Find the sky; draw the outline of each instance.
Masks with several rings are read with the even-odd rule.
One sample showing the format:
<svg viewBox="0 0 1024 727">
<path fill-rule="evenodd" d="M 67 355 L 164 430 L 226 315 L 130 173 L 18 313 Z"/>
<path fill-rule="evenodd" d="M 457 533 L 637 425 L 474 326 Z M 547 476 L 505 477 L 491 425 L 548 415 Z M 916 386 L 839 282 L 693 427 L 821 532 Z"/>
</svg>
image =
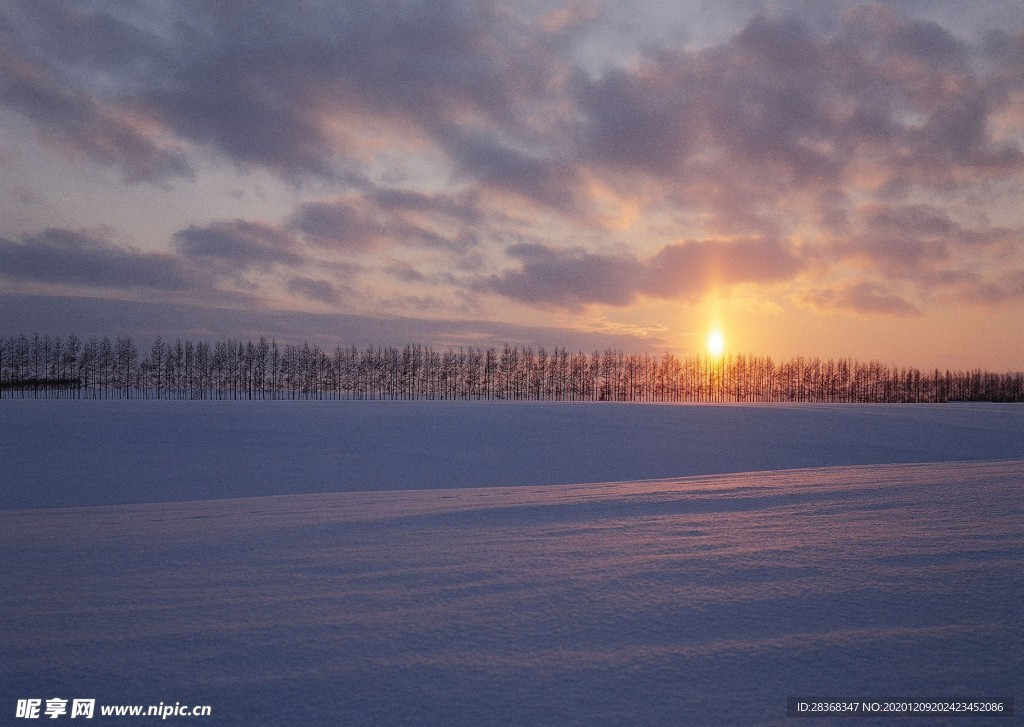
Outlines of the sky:
<svg viewBox="0 0 1024 727">
<path fill-rule="evenodd" d="M 88 335 L 276 337 L 279 341 L 383 345 L 562 345 L 572 348 L 704 354 L 711 330 L 720 330 L 728 353 L 877 359 L 893 365 L 1024 371 L 1024 31 L 1024 5 L 1014 1 L 752 2 L 746 0 L 510 2 L 167 2 L 7 0 L 0 10 L 0 331 Z"/>
</svg>

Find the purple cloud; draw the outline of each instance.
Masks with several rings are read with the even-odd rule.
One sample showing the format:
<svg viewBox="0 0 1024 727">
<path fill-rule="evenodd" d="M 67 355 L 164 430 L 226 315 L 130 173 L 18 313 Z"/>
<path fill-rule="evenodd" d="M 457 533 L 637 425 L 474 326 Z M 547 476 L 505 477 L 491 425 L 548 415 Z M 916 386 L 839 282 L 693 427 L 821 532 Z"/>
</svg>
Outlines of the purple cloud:
<svg viewBox="0 0 1024 727">
<path fill-rule="evenodd" d="M 360 192 L 343 198 L 310 202 L 300 205 L 289 218 L 288 229 L 299 232 L 310 243 L 319 247 L 345 252 L 366 252 L 378 247 L 406 246 L 422 246 L 464 253 L 477 243 L 475 228 L 501 221 L 501 216 L 483 211 L 472 196 L 432 195 L 411 190 L 365 185 Z"/>
<path fill-rule="evenodd" d="M 280 264 L 292 266 L 301 264 L 303 259 L 296 250 L 296 242 L 287 232 L 269 224 L 248 222 L 243 220 L 218 221 L 204 227 L 192 226 L 176 233 L 178 252 L 188 259 L 204 264 L 212 265 L 220 269 L 237 270 L 255 269 L 266 270 L 275 265 Z"/>
<path fill-rule="evenodd" d="M 174 292 L 207 288 L 209 283 L 206 276 L 192 269 L 174 256 L 160 253 L 148 253 L 125 249 L 112 244 L 104 237 L 95 233 L 50 228 L 36 234 L 24 235 L 19 242 L 0 238 L 0 277 L 15 280 L 57 284 L 63 286 L 125 290 L 152 290 Z"/>
<path fill-rule="evenodd" d="M 304 277 L 293 277 L 288 283 L 288 290 L 292 293 L 311 301 L 330 304 L 337 303 L 339 299 L 338 291 L 335 285 L 327 280 Z"/>
<path fill-rule="evenodd" d="M 798 200 L 802 217 L 827 223 L 841 217 L 851 204 L 851 193 L 869 177 L 876 181 L 861 193 L 891 195 L 912 188 L 943 191 L 1024 171 L 1024 156 L 1019 143 L 995 133 L 993 118 L 1018 102 L 1024 79 L 1010 64 L 1021 57 L 1005 50 L 997 60 L 933 23 L 907 19 L 879 5 L 849 13 L 830 29 L 819 29 L 792 18 L 759 16 L 725 43 L 698 51 L 664 48 L 647 54 L 629 68 L 616 69 L 581 84 L 578 97 L 583 121 L 576 131 L 577 162 L 599 169 L 610 179 L 625 175 L 618 188 L 627 189 L 639 178 L 657 179 L 675 204 L 713 215 L 721 229 L 736 231 L 738 217 L 751 231 L 768 234 L 785 221 L 774 210 Z"/>
<path fill-rule="evenodd" d="M 664 298 L 694 298 L 715 287 L 726 287 L 743 283 L 757 283 L 770 284 L 792 279 L 805 268 L 805 264 L 792 246 L 770 238 L 727 241 L 689 241 L 667 245 L 646 262 L 647 273 L 643 290 L 646 294 Z"/>
<path fill-rule="evenodd" d="M 809 296 L 807 301 L 816 307 L 872 315 L 916 316 L 922 313 L 916 305 L 905 298 L 874 283 L 865 281 L 841 288 L 821 290 Z"/>
<path fill-rule="evenodd" d="M 804 264 L 791 248 L 774 240 L 742 240 L 738 241 L 690 241 L 667 245 L 646 260 L 630 255 L 599 255 L 579 249 L 561 250 L 538 244 L 521 245 L 508 249 L 509 255 L 520 262 L 520 269 L 492 276 L 478 283 L 478 288 L 529 304 L 555 306 L 573 309 L 589 304 L 626 306 L 641 296 L 670 299 L 693 299 L 715 287 L 749 283 L 773 283 L 793 278 L 804 268 Z"/>
<path fill-rule="evenodd" d="M 635 300 L 644 266 L 632 256 L 613 257 L 594 254 L 580 249 L 564 251 L 537 244 L 524 244 L 509 248 L 508 254 L 522 263 L 520 269 L 489 277 L 478 285 L 481 289 L 529 304 L 557 306 L 573 309 L 591 303 L 624 306 Z"/>
<path fill-rule="evenodd" d="M 304 204 L 291 216 L 290 226 L 301 233 L 310 242 L 319 246 L 345 250 L 358 251 L 370 248 L 383 233 L 383 229 L 359 209 L 357 201 L 351 200 L 340 200 L 331 202 L 315 202 Z"/>
<path fill-rule="evenodd" d="M 42 131 L 59 145 L 88 156 L 102 163 L 121 168 L 126 182 L 158 181 L 176 177 L 192 177 L 192 171 L 185 155 L 180 149 L 159 142 L 152 137 L 147 129 L 151 119 L 134 107 L 100 103 L 85 92 L 59 87 L 45 72 L 15 63 L 10 65 L 0 64 L 0 103 L 20 112 L 37 123 Z"/>
<path fill-rule="evenodd" d="M 16 2 L 0 13 L 0 76 L 0 103 L 32 120 L 47 137 L 59 145 L 120 169 L 126 182 L 159 181 L 176 177 L 191 177 L 192 169 L 180 144 L 156 137 L 153 115 L 127 93 L 111 99 L 98 92 L 96 80 L 111 73 L 114 78 L 140 72 L 154 60 L 163 46 L 160 38 L 102 12 L 88 12 L 78 6 L 44 0 L 37 2 Z"/>
<path fill-rule="evenodd" d="M 73 98 L 99 118 L 118 105 L 135 109 L 157 123 L 153 135 L 168 131 L 189 142 L 213 148 L 240 164 L 266 167 L 287 175 L 338 175 L 347 163 L 339 156 L 355 150 L 332 130 L 329 118 L 364 120 L 373 126 L 414 127 L 427 134 L 444 134 L 459 125 L 453 117 L 469 112 L 498 127 L 520 125 L 520 99 L 547 94 L 554 51 L 550 34 L 530 35 L 516 17 L 484 4 L 453 2 L 390 2 L 369 4 L 255 5 L 248 3 L 185 3 L 165 8 L 161 14 L 112 6 L 90 10 L 42 0 L 38 3 L 16 2 L 2 17 L 16 65 L 32 65 L 51 87 L 49 104 L 32 103 L 26 92 L 13 87 L 1 100 L 38 121 L 68 128 L 75 126 L 52 100 Z M 90 83 L 101 72 L 112 84 Z"/>
<path fill-rule="evenodd" d="M 880 3 L 853 9 L 826 28 L 786 16 L 757 15 L 725 42 L 697 50 L 649 47 L 632 65 L 586 74 L 575 64 L 570 33 L 585 33 L 587 23 L 548 33 L 539 21 L 480 3 L 432 2 L 315 5 L 179 4 L 163 16 L 101 4 L 92 10 L 42 0 L 13 3 L 4 16 L 3 29 L 9 48 L 0 100 L 101 162 L 121 166 L 130 180 L 151 179 L 188 172 L 187 160 L 165 139 L 212 148 L 240 164 L 270 168 L 286 176 L 323 175 L 351 181 L 359 176 L 358 145 L 368 130 L 427 139 L 459 177 L 579 216 L 587 212 L 588 179 L 595 174 L 614 187 L 622 173 L 660 179 L 695 206 L 710 203 L 690 180 L 707 179 L 732 191 L 717 197 L 720 204 L 776 200 L 796 189 L 833 194 L 848 182 L 852 165 L 871 164 L 894 185 L 932 185 L 1024 169 L 1024 155 L 1016 143 L 993 134 L 991 121 L 1024 87 L 1019 39 L 1010 36 L 983 46 L 968 43 L 933 22 L 907 18 Z"/>
<path fill-rule="evenodd" d="M 48 143 L 116 169 L 130 182 L 181 180 L 209 169 L 207 158 L 226 160 L 241 174 L 260 168 L 317 193 L 278 221 L 183 222 L 162 262 L 111 245 L 33 236 L 2 243 L 7 278 L 42 280 L 45 259 L 68 280 L 123 266 L 127 275 L 190 285 L 197 269 L 235 283 L 245 272 L 271 272 L 297 297 L 328 302 L 343 292 L 332 282 L 302 275 L 312 256 L 388 256 L 398 247 L 417 248 L 416 265 L 381 259 L 365 267 L 417 285 L 461 286 L 456 274 L 472 275 L 470 287 L 539 306 L 627 305 L 641 297 L 692 300 L 717 286 L 795 282 L 811 261 L 850 285 L 817 297 L 821 305 L 909 314 L 932 290 L 984 301 L 1016 294 L 1010 272 L 1019 268 L 1019 229 L 972 214 L 971 203 L 1001 184 L 1011 195 L 1024 170 L 1024 34 L 1010 26 L 977 40 L 874 2 L 841 13 L 757 13 L 731 35 L 697 46 L 665 41 L 638 46 L 628 62 L 592 63 L 589 31 L 606 22 L 598 13 L 568 25 L 544 21 L 543 11 L 453 0 L 369 3 L 174 3 L 167 5 L 13 0 L 0 9 L 0 106 L 21 116 Z M 625 239 L 684 239 L 646 257 L 628 250 L 613 254 L 580 245 L 586 239 L 608 250 L 616 204 L 629 209 Z M 515 269 L 496 268 L 498 250 L 505 250 Z"/>
</svg>

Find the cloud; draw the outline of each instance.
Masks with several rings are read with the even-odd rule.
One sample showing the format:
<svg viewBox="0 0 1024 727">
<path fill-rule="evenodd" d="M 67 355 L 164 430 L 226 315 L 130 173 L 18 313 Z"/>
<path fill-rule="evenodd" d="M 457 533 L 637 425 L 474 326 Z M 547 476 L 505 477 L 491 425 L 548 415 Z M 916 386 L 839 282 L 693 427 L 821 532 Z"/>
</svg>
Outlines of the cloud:
<svg viewBox="0 0 1024 727">
<path fill-rule="evenodd" d="M 859 196 L 905 194 L 914 189 L 944 193 L 973 184 L 1020 174 L 1024 167 L 1019 134 L 996 133 L 993 119 L 1020 102 L 1024 75 L 1010 69 L 1021 57 L 1008 51 L 987 54 L 932 22 L 909 19 L 880 4 L 853 10 L 826 28 L 786 16 L 758 15 L 724 43 L 696 50 L 667 47 L 646 52 L 632 64 L 581 82 L 578 93 L 581 123 L 574 129 L 576 159 L 626 190 L 640 179 L 656 180 L 673 203 L 709 216 L 720 231 L 772 233 L 792 224 L 796 213 L 802 222 L 825 222 L 843 215 Z"/>
<path fill-rule="evenodd" d="M 34 121 L 45 136 L 63 149 L 88 156 L 103 164 L 121 168 L 125 182 L 159 181 L 177 177 L 191 177 L 192 170 L 181 145 L 154 133 L 154 120 L 144 107 L 128 98 L 106 99 L 93 88 L 87 73 L 77 78 L 62 78 L 62 70 L 56 60 L 74 64 L 80 63 L 106 71 L 139 70 L 140 61 L 162 45 L 158 38 L 119 21 L 105 13 L 86 13 L 76 6 L 44 2 L 14 3 L 0 21 L 0 103 Z"/>
<path fill-rule="evenodd" d="M 580 91 L 584 117 L 582 144 L 588 158 L 611 168 L 676 179 L 711 167 L 723 172 L 733 169 L 762 178 L 766 173 L 775 175 L 776 184 L 764 190 L 768 194 L 791 185 L 834 181 L 839 169 L 836 157 L 818 148 L 835 133 L 826 112 L 828 50 L 800 22 L 759 17 L 725 45 L 701 51 L 666 49 L 647 55 L 635 69 L 618 69 L 585 85 Z"/>
<path fill-rule="evenodd" d="M 157 304 L 141 301 L 93 298 L 0 294 L 0 307 L 4 312 L 5 333 L 36 330 L 49 333 L 75 332 L 80 336 L 126 334 L 149 339 L 159 335 L 170 341 L 177 337 L 199 340 L 238 338 L 257 340 L 261 336 L 276 340 L 279 344 L 308 342 L 332 349 L 337 345 L 366 346 L 420 344 L 444 348 L 449 346 L 500 347 L 504 344 L 552 348 L 556 346 L 585 351 L 618 348 L 632 352 L 663 350 L 666 344 L 665 338 L 646 331 L 644 336 L 618 331 L 585 331 L 569 327 L 521 325 L 469 318 L 434 320 L 396 316 L 386 317 L 268 310 L 257 305 L 208 307 L 192 300 Z"/>
<path fill-rule="evenodd" d="M 881 294 L 870 280 L 882 279 L 889 284 L 916 289 L 920 299 L 942 300 L 946 303 L 967 302 L 986 304 L 996 303 L 1016 297 L 1011 273 L 1024 263 L 1020 258 L 1024 230 L 988 225 L 969 227 L 957 221 L 945 210 L 926 204 L 869 203 L 857 208 L 827 246 L 829 253 L 837 257 L 835 268 L 860 271 L 867 279 L 862 285 L 829 300 L 819 299 L 822 303 L 838 303 L 847 308 L 866 311 L 914 312 L 900 300 Z"/>
<path fill-rule="evenodd" d="M 233 220 L 186 228 L 175 235 L 176 248 L 173 253 L 143 252 L 113 244 L 108 231 L 50 228 L 38 233 L 24 235 L 17 241 L 0 238 L 0 280 L 46 284 L 65 292 L 93 291 L 151 293 L 186 296 L 198 302 L 227 305 L 252 302 L 274 291 L 279 285 L 292 294 L 317 303 L 336 304 L 351 290 L 321 277 L 311 277 L 298 272 L 317 264 L 323 276 L 325 270 L 350 279 L 357 271 L 349 266 L 307 258 L 289 232 L 269 224 Z M 265 275 L 251 279 L 245 277 L 253 272 Z"/>
<path fill-rule="evenodd" d="M 413 266 L 405 262 L 397 261 L 390 264 L 387 268 L 387 273 L 403 283 L 422 283 L 427 281 L 427 277 Z"/>
<path fill-rule="evenodd" d="M 649 258 L 641 259 L 629 254 L 605 255 L 592 253 L 582 249 L 561 250 L 538 244 L 526 244 L 511 247 L 507 253 L 521 264 L 518 269 L 491 276 L 477 283 L 478 289 L 530 304 L 574 309 L 590 304 L 626 306 L 641 296 L 666 299 L 692 300 L 716 287 L 726 287 L 743 283 L 777 283 L 794 277 L 805 267 L 797 253 L 785 244 L 770 240 L 691 241 L 668 244 Z"/>
<path fill-rule="evenodd" d="M 1024 267 L 1014 267 L 1002 270 L 994 275 L 983 275 L 971 270 L 961 270 L 941 271 L 930 277 L 930 288 L 940 293 L 940 301 L 944 304 L 955 304 L 964 301 L 984 305 L 996 305 L 1012 301 L 1024 300 Z"/>
<path fill-rule="evenodd" d="M 303 259 L 296 250 L 296 242 L 289 233 L 273 225 L 236 219 L 232 221 L 217 221 L 203 227 L 191 226 L 176 233 L 177 249 L 186 258 L 202 264 L 211 265 L 220 270 L 234 270 L 241 271 L 249 269 L 267 270 L 276 265 L 296 266 L 302 263 Z"/>
<path fill-rule="evenodd" d="M 380 186 L 362 190 L 364 194 L 377 208 L 383 210 L 405 212 L 418 212 L 441 216 L 467 224 L 482 224 L 492 220 L 493 214 L 484 213 L 476 196 L 470 193 L 456 194 L 435 193 L 431 194 L 408 189 Z"/>
<path fill-rule="evenodd" d="M 896 294 L 874 283 L 866 281 L 832 290 L 821 290 L 809 295 L 806 302 L 823 309 L 831 309 L 871 315 L 878 314 L 900 316 L 913 316 L 920 315 L 921 311 L 915 304 Z"/>
<path fill-rule="evenodd" d="M 721 241 L 704 240 L 670 244 L 664 247 L 645 264 L 648 270 L 643 290 L 646 294 L 664 298 L 694 298 L 714 288 L 746 283 L 772 284 L 794 278 L 806 267 L 797 252 L 788 244 L 770 238 Z"/>
<path fill-rule="evenodd" d="M 39 3 L 15 3 L 4 18 L 16 59 L 34 58 L 52 76 L 53 96 L 87 99 L 97 111 L 119 102 L 141 110 L 160 126 L 154 133 L 168 131 L 194 144 L 212 147 L 237 163 L 270 168 L 286 175 L 334 176 L 344 164 L 338 153 L 356 153 L 360 138 L 345 131 L 363 124 L 400 132 L 414 129 L 429 136 L 460 124 L 455 117 L 471 114 L 487 124 L 518 126 L 521 97 L 543 97 L 552 83 L 551 69 L 558 61 L 551 45 L 560 33 L 531 33 L 528 22 L 487 3 L 435 2 L 385 2 L 359 5 L 328 3 L 254 5 L 246 2 L 184 3 L 171 6 L 128 9 L 102 5 L 92 11 L 43 0 Z M 110 84 L 91 84 L 82 78 L 91 71 L 104 73 Z M 7 99 L 24 112 L 27 104 Z M 46 43 L 30 45 L 32 39 L 43 37 Z"/>
<path fill-rule="evenodd" d="M 292 216 L 289 224 L 291 228 L 301 232 L 308 241 L 318 246 L 351 251 L 359 251 L 371 248 L 385 233 L 384 227 L 370 218 L 357 198 L 349 200 L 321 201 L 303 204 Z"/>
<path fill-rule="evenodd" d="M 666 183 L 677 199 L 698 207 L 719 205 L 723 221 L 739 206 L 774 202 L 795 191 L 834 196 L 867 167 L 893 190 L 911 183 L 931 188 L 1024 170 L 1024 153 L 1015 139 L 993 134 L 992 118 L 1006 110 L 1023 87 L 1021 38 L 1008 34 L 980 45 L 960 38 L 934 22 L 904 16 L 880 2 L 854 8 L 826 24 L 782 14 L 756 14 L 732 37 L 702 48 L 648 46 L 628 64 L 586 73 L 573 53 L 574 42 L 603 21 L 591 12 L 575 23 L 551 23 L 554 9 L 512 12 L 497 4 L 455 2 L 311 3 L 307 4 L 181 3 L 156 10 L 101 4 L 88 8 L 43 0 L 13 3 L 2 18 L 7 50 L 1 101 L 101 162 L 120 166 L 130 180 L 156 179 L 189 172 L 182 145 L 211 149 L 242 166 L 268 168 L 289 178 L 328 177 L 347 183 L 362 177 L 376 136 L 429 150 L 446 174 L 580 217 L 588 215 L 588 181 L 628 186 L 636 174 Z"/>
<path fill-rule="evenodd" d="M 120 168 L 126 182 L 159 181 L 177 177 L 192 177 L 192 171 L 184 153 L 174 145 L 159 142 L 147 130 L 149 118 L 129 106 L 100 103 L 85 93 L 60 87 L 43 72 L 18 62 L 0 62 L 0 103 L 18 111 L 39 124 L 41 130 L 59 146 L 65 149 L 88 156 L 101 163 Z"/>
<path fill-rule="evenodd" d="M 333 304 L 338 302 L 339 298 L 338 292 L 334 284 L 329 281 L 305 277 L 293 277 L 288 284 L 288 291 L 304 298 L 315 302 Z"/>
<path fill-rule="evenodd" d="M 301 195 L 291 214 L 269 221 L 183 219 L 161 266 L 187 280 L 197 269 L 230 285 L 250 274 L 308 301 L 335 302 L 346 290 L 310 271 L 318 260 L 358 259 L 373 294 L 387 298 L 386 281 L 403 280 L 425 296 L 463 285 L 539 307 L 626 306 L 641 298 L 695 300 L 717 286 L 797 284 L 812 260 L 822 275 L 846 285 L 827 293 L 786 292 L 850 310 L 909 314 L 933 292 L 986 302 L 1015 295 L 1014 280 L 995 271 L 1021 268 L 1018 215 L 1012 208 L 1024 170 L 1024 32 L 1008 26 L 974 39 L 914 14 L 917 3 L 843 3 L 846 12 L 791 12 L 807 4 L 779 2 L 776 11 L 743 12 L 748 19 L 732 33 L 686 45 L 665 32 L 627 54 L 607 54 L 594 43 L 611 28 L 608 16 L 545 3 L 528 7 L 452 0 L 363 3 L 174 3 L 161 5 L 13 0 L 0 9 L 0 106 L 21 115 L 49 143 L 120 171 L 127 182 L 181 182 L 209 170 L 208 158 L 226 160 L 241 175 L 268 169 Z M 107 256 L 142 265 L 142 256 L 101 241 L 98 249 L 37 238 L 34 260 L 65 255 L 71 263 Z M 16 270 L 48 274 L 26 259 L 25 242 L 3 241 Z M 1009 198 L 988 222 L 973 207 L 992 192 Z M 663 245 L 651 255 L 613 246 L 612 233 L 628 244 Z"/>
<path fill-rule="evenodd" d="M 951 246 L 966 232 L 944 212 L 932 206 L 919 204 L 899 205 L 871 203 L 856 211 L 855 219 L 859 224 L 860 232 L 843 236 L 834 246 L 840 255 L 858 258 L 883 271 L 907 273 L 912 270 L 945 263 L 950 258 Z"/>
<path fill-rule="evenodd" d="M 103 236 L 93 232 L 50 228 L 36 234 L 24 235 L 19 242 L 0 238 L 0 276 L 12 280 L 47 283 L 77 287 L 90 287 L 123 290 L 151 290 L 173 292 L 208 288 L 208 278 L 184 264 L 174 256 L 160 253 L 146 253 L 114 246 Z"/>
<path fill-rule="evenodd" d="M 311 244 L 336 251 L 358 253 L 396 246 L 420 246 L 464 253 L 477 242 L 474 230 L 487 224 L 501 223 L 501 216 L 483 211 L 473 197 L 466 195 L 428 194 L 413 190 L 365 185 L 358 192 L 341 198 L 315 201 L 301 204 L 288 219 L 288 229 L 298 232 Z"/>
<path fill-rule="evenodd" d="M 586 203 L 581 199 L 585 182 L 571 160 L 520 151 L 487 135 L 477 134 L 450 134 L 443 142 L 451 158 L 464 175 L 486 187 L 503 192 L 511 193 L 546 208 L 551 208 L 575 215 L 585 213 Z"/>
<path fill-rule="evenodd" d="M 533 305 L 549 305 L 574 308 L 593 303 L 623 306 L 634 300 L 643 270 L 642 264 L 631 256 L 606 256 L 594 254 L 580 249 L 562 251 L 539 244 L 524 244 L 509 248 L 508 254 L 522 263 L 520 269 L 489 277 L 478 285 L 481 289 Z"/>
</svg>

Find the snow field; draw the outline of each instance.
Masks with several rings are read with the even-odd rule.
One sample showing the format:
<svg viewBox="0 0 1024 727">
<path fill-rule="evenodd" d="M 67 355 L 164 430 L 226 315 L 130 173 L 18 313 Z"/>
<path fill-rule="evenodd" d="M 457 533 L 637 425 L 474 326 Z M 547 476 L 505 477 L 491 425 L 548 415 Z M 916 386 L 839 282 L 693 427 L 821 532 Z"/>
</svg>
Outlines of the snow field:
<svg viewBox="0 0 1024 727">
<path fill-rule="evenodd" d="M 23 698 L 95 698 L 99 704 L 211 704 L 215 725 L 426 724 L 788 724 L 785 699 L 1021 699 L 1022 666 L 1024 409 L 1010 405 L 860 406 L 704 406 L 441 402 L 237 402 L 3 401 L 0 409 L 0 723 Z M 1007 720 L 971 717 L 971 724 L 1006 724 Z"/>
<path fill-rule="evenodd" d="M 874 405 L 671 405 L 588 403 L 341 401 L 320 402 L 7 400 L 0 402 L 0 509 L 181 501 L 324 492 L 564 484 L 649 479 L 691 475 L 846 465 L 1024 458 L 1024 407 L 1012 404 Z"/>
<path fill-rule="evenodd" d="M 0 707 L 13 715 L 14 699 L 35 696 L 96 697 L 99 703 L 210 703 L 215 725 L 291 724 L 517 724 L 793 724 L 785 715 L 787 696 L 827 699 L 1021 699 L 1024 665 L 1022 460 L 836 467 L 596 484 L 331 493 L 0 512 L 0 628 Z M 969 724 L 1010 724 L 1011 720 L 972 718 Z M 887 724 L 859 717 L 850 724 Z"/>
</svg>

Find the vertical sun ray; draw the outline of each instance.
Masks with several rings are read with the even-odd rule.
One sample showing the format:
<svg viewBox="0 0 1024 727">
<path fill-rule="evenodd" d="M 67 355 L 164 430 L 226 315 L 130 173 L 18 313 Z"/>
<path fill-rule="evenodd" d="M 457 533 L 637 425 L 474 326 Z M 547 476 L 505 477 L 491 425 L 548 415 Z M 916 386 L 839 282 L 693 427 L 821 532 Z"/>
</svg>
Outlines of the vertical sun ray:
<svg viewBox="0 0 1024 727">
<path fill-rule="evenodd" d="M 712 330 L 708 338 L 707 343 L 709 353 L 714 357 L 719 357 L 724 353 L 725 347 L 725 343 L 724 336 L 718 328 Z"/>
</svg>

